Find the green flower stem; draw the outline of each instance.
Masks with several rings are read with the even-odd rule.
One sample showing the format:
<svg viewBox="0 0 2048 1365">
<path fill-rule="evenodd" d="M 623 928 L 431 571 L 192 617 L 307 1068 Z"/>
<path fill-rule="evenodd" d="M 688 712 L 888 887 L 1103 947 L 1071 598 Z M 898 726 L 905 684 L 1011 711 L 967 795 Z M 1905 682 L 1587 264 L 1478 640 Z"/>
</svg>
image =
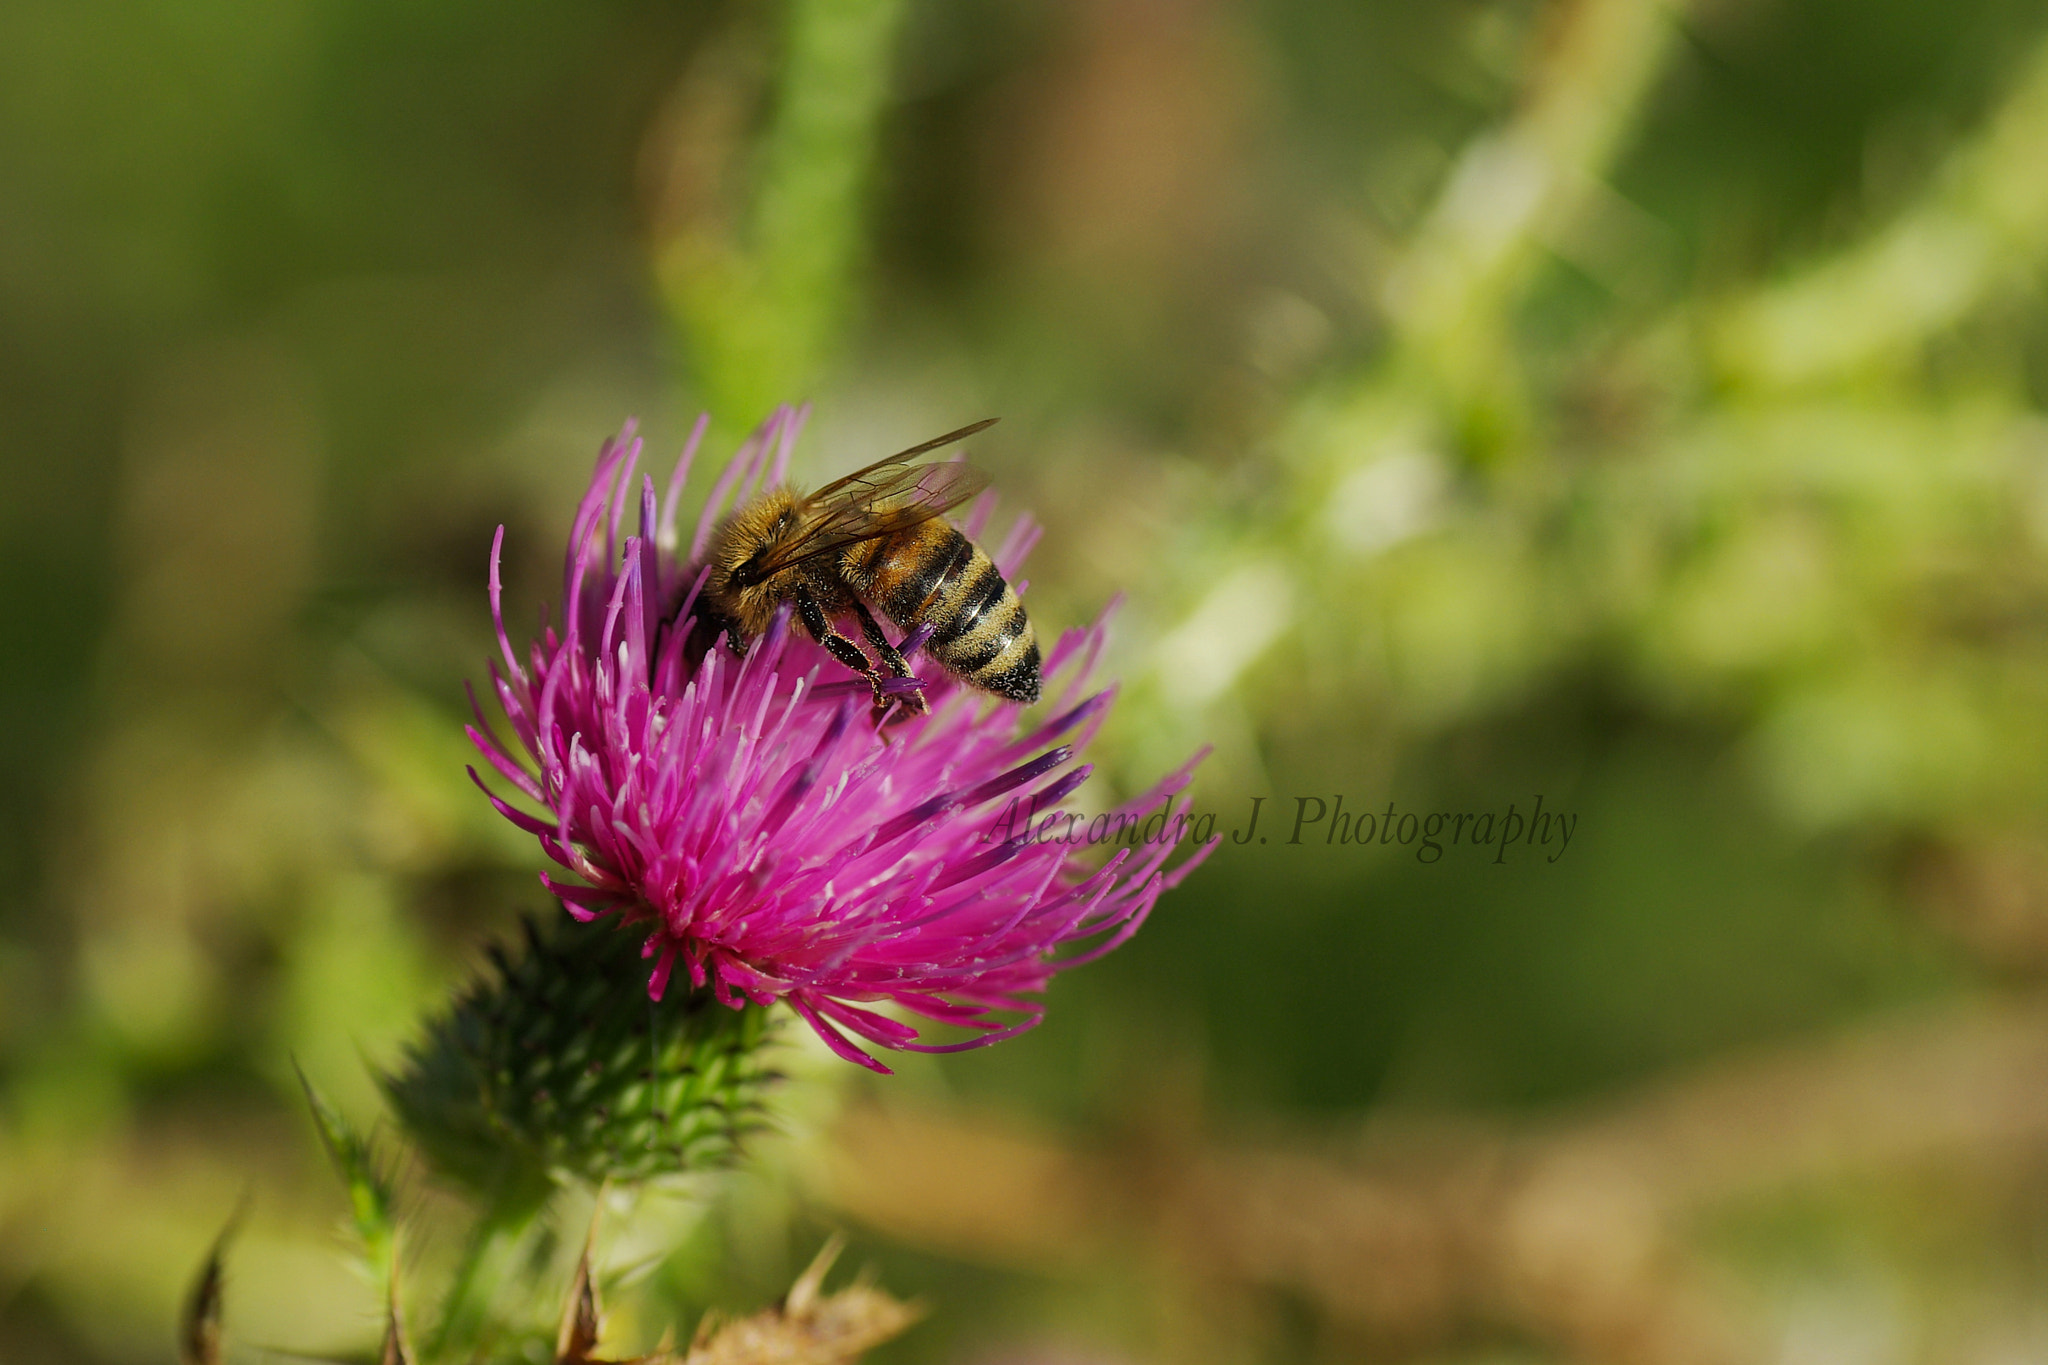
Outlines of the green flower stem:
<svg viewBox="0 0 2048 1365">
<path fill-rule="evenodd" d="M 428 1360 L 466 1359 L 473 1355 L 483 1336 L 491 1311 L 518 1261 L 519 1247 L 548 1201 L 551 1190 L 520 1189 L 492 1203 L 475 1225 L 467 1247 L 444 1299 L 440 1319 L 425 1352 Z"/>
</svg>

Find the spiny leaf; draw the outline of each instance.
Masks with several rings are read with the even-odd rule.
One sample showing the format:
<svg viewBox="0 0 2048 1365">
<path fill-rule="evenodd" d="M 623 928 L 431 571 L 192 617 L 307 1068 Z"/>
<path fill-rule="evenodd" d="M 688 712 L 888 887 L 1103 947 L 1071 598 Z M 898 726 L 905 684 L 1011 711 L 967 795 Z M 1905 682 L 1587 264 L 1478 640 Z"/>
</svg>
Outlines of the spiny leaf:
<svg viewBox="0 0 2048 1365">
<path fill-rule="evenodd" d="M 238 1228 L 246 1206 L 246 1202 L 234 1212 L 215 1240 L 187 1298 L 180 1322 L 179 1339 L 179 1365 L 218 1365 L 221 1358 L 220 1336 L 224 1304 L 224 1254 L 226 1246 Z"/>
<path fill-rule="evenodd" d="M 557 1334 L 555 1353 L 555 1365 L 594 1365 L 591 1353 L 595 1350 L 602 1330 L 602 1308 L 591 1264 L 591 1259 L 602 1202 L 600 1197 L 598 1211 L 594 1211 Z"/>
<path fill-rule="evenodd" d="M 379 1365 L 413 1365 L 413 1358 L 405 1332 L 397 1290 L 395 1267 L 391 1282 L 387 1314 L 387 1327 L 380 1354 Z"/>
<path fill-rule="evenodd" d="M 218 1365 L 220 1358 L 220 1322 L 222 1310 L 222 1280 L 220 1255 L 217 1247 L 209 1257 L 188 1298 L 180 1326 L 180 1365 Z"/>
<path fill-rule="evenodd" d="M 391 1295 L 395 1285 L 395 1195 L 392 1179 L 369 1142 L 362 1138 L 339 1110 L 325 1099 L 302 1070 L 297 1071 L 322 1141 L 348 1189 L 353 1219 L 370 1270 L 377 1283 Z"/>
</svg>

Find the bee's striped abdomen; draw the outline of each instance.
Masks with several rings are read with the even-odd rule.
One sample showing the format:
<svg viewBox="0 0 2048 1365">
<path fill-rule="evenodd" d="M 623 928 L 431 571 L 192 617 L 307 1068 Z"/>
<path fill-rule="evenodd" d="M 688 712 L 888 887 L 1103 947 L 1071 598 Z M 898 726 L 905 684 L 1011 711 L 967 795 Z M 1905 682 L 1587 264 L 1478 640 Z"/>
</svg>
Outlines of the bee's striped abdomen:
<svg viewBox="0 0 2048 1365">
<path fill-rule="evenodd" d="M 931 619 L 930 612 L 951 582 L 969 570 L 978 551 L 965 536 L 943 521 L 934 520 L 876 543 L 869 566 L 873 577 L 870 592 L 875 605 L 906 630 Z"/>
<path fill-rule="evenodd" d="M 934 629 L 926 648 L 943 666 L 975 686 L 1018 701 L 1036 702 L 1040 688 L 1040 657 L 1033 629 L 1017 596 L 988 555 L 955 528 L 937 519 L 889 540 L 869 561 L 872 598 L 884 613 L 906 629 L 928 623 Z"/>
</svg>

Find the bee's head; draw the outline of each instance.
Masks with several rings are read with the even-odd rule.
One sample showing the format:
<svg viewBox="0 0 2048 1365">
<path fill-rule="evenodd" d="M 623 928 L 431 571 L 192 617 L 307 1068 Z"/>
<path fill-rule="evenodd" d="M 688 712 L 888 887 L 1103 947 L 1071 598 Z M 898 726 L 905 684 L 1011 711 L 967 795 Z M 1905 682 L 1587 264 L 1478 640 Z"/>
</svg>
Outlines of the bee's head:
<svg viewBox="0 0 2048 1365">
<path fill-rule="evenodd" d="M 766 568 L 798 527 L 798 497 L 789 489 L 775 489 L 738 509 L 722 525 L 712 547 L 713 576 L 710 587 L 714 597 L 735 598 L 759 588 L 774 575 Z M 733 602 L 727 601 L 727 610 L 732 610 Z"/>
</svg>

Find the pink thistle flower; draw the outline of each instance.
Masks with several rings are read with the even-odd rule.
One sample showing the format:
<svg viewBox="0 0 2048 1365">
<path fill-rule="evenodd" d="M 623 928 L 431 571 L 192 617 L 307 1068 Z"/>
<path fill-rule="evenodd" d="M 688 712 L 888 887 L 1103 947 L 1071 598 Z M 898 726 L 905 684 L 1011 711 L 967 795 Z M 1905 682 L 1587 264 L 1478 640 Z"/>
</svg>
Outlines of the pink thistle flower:
<svg viewBox="0 0 2048 1365">
<path fill-rule="evenodd" d="M 923 680 L 891 680 L 897 691 L 922 686 L 931 713 L 878 728 L 868 685 L 782 619 L 742 657 L 692 631 L 704 552 L 730 493 L 743 503 L 766 470 L 769 485 L 782 483 L 803 414 L 783 407 L 751 437 L 720 476 L 685 551 L 679 554 L 678 499 L 706 423 L 701 418 L 659 499 L 650 475 L 633 482 L 642 446 L 631 425 L 604 446 L 568 539 L 562 628 L 546 627 L 521 663 L 505 630 L 499 569 L 503 527 L 493 541 L 489 593 L 503 661 L 490 676 L 517 745 L 501 742 L 471 695 L 478 723 L 467 731 L 489 765 L 542 813 L 521 809 L 470 772 L 501 815 L 532 834 L 561 871 L 540 878 L 579 921 L 608 916 L 646 938 L 650 996 L 660 1000 L 676 966 L 730 1007 L 785 1000 L 841 1058 L 887 1073 L 865 1047 L 944 1052 L 996 1042 L 1037 1024 L 1050 977 L 1112 950 L 1133 935 L 1153 906 L 1208 850 L 1166 869 L 1177 839 L 1132 840 L 1091 869 L 1068 843 L 1036 836 L 1091 772 L 1075 760 L 1105 719 L 1113 692 L 1083 693 L 1105 641 L 1105 621 L 1064 634 L 1045 657 L 1049 718 L 1026 724 L 1021 707 L 956 683 L 924 659 Z M 1186 785 L 1200 754 L 1116 814 L 1137 820 L 1160 811 Z M 918 1029 L 871 1007 L 881 1002 L 938 1023 L 979 1031 L 964 1043 L 922 1043 Z M 1038 533 L 1021 517 L 992 556 L 1010 582 Z M 986 497 L 970 508 L 961 529 L 977 539 L 992 509 Z M 634 532 L 620 540 L 621 525 L 637 506 Z M 901 645 L 914 661 L 923 631 Z"/>
</svg>

